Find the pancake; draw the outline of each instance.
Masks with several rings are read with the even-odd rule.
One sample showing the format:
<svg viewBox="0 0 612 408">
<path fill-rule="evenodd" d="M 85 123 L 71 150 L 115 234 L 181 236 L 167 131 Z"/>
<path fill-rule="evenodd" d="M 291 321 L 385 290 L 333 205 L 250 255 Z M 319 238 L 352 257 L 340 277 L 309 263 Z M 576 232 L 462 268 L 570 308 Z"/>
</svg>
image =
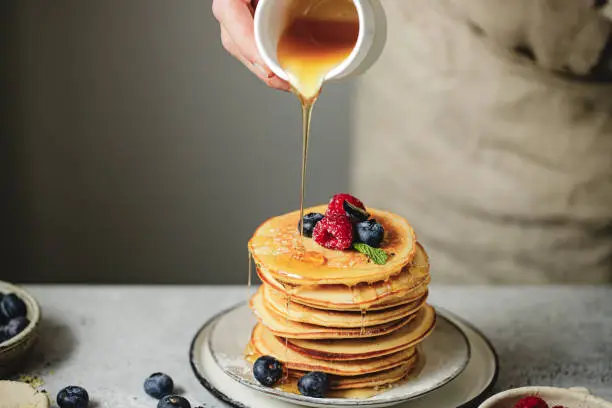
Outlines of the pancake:
<svg viewBox="0 0 612 408">
<path fill-rule="evenodd" d="M 424 340 L 435 329 L 436 315 L 434 309 L 426 304 L 411 322 L 393 333 L 371 339 L 348 339 L 320 341 L 288 339 L 288 347 L 297 352 L 319 359 L 337 361 L 360 360 L 373 358 L 391 354 L 415 346 Z"/>
<path fill-rule="evenodd" d="M 327 311 L 320 309 L 316 309 L 293 302 L 290 300 L 287 304 L 287 295 L 272 288 L 268 285 L 262 285 L 262 289 L 265 305 L 278 314 L 292 321 L 321 326 L 325 327 L 342 328 L 357 328 L 374 326 L 392 322 L 409 316 L 416 313 L 425 303 L 427 295 L 414 302 L 380 311 L 367 312 L 333 311 Z"/>
<path fill-rule="evenodd" d="M 392 322 L 380 325 L 361 328 L 335 328 L 319 326 L 292 321 L 275 312 L 265 304 L 262 286 L 258 291 L 250 300 L 250 306 L 259 320 L 269 331 L 278 336 L 283 337 L 301 339 L 336 339 L 365 338 L 378 336 L 390 333 L 404 326 L 411 320 L 412 316 Z"/>
<path fill-rule="evenodd" d="M 426 251 L 418 242 L 416 252 L 411 263 L 399 273 L 389 278 L 386 282 L 382 281 L 371 283 L 361 283 L 351 287 L 344 285 L 300 285 L 296 286 L 284 284 L 278 280 L 262 266 L 257 268 L 257 274 L 263 283 L 285 293 L 290 292 L 292 301 L 308 306 L 328 310 L 351 310 L 358 311 L 362 309 L 373 310 L 386 309 L 415 301 L 425 294 L 430 281 L 429 268 L 429 261 Z"/>
<path fill-rule="evenodd" d="M 349 286 L 386 280 L 402 271 L 412 260 L 416 251 L 416 237 L 413 229 L 404 218 L 389 212 L 368 208 L 369 213 L 385 228 L 385 236 L 381 246 L 389 255 L 388 261 L 383 265 L 378 265 L 372 262 L 364 255 L 354 250 L 341 251 L 326 249 L 309 238 L 300 239 L 298 231 L 299 211 L 271 218 L 259 227 L 249 242 L 249 249 L 258 268 L 262 268 L 281 282 L 296 285 L 318 285 L 341 284 Z M 325 213 L 327 205 L 306 209 L 304 213 L 313 212 Z"/>
<path fill-rule="evenodd" d="M 329 361 L 317 359 L 307 356 L 285 347 L 285 341 L 281 339 L 265 328 L 262 324 L 258 324 L 252 332 L 251 345 L 254 351 L 260 355 L 266 355 L 271 356 L 282 362 L 289 369 L 304 371 L 322 371 L 326 373 L 341 376 L 353 376 L 374 373 L 391 369 L 408 363 L 410 359 L 416 355 L 416 348 L 409 348 L 396 353 L 376 358 L 366 360 L 348 361 Z"/>
<path fill-rule="evenodd" d="M 375 373 L 355 376 L 340 376 L 330 375 L 330 389 L 335 390 L 357 389 L 360 388 L 379 387 L 396 382 L 404 378 L 413 371 L 417 364 L 418 357 L 418 353 L 414 353 L 416 354 L 408 360 L 407 363 L 391 369 Z M 304 371 L 290 370 L 289 375 L 290 380 L 296 380 L 307 373 Z"/>
</svg>

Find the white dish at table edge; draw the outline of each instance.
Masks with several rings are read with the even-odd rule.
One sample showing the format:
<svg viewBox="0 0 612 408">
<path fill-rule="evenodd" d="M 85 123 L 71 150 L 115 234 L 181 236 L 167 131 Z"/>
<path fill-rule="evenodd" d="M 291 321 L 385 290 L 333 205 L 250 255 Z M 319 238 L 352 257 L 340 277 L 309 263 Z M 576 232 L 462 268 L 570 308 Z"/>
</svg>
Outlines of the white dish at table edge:
<svg viewBox="0 0 612 408">
<path fill-rule="evenodd" d="M 522 398 L 529 396 L 537 396 L 543 399 L 551 407 L 559 405 L 569 408 L 612 408 L 612 403 L 597 397 L 590 394 L 589 390 L 579 387 L 567 388 L 563 388 L 540 386 L 533 386 L 511 389 L 494 395 L 482 403 L 478 408 L 512 408 L 516 402 Z"/>
<path fill-rule="evenodd" d="M 443 408 L 472 407 L 479 402 L 490 392 L 497 378 L 499 365 L 497 354 L 489 341 L 476 329 L 462 319 L 444 310 L 436 309 L 464 331 L 468 337 L 472 350 L 472 357 L 465 372 L 461 373 L 457 378 L 446 385 L 423 396 L 406 402 L 396 402 L 377 405 L 378 407 L 395 405 L 399 408 L 421 408 L 430 407 Z M 216 321 L 220 319 L 235 308 L 246 305 L 242 303 L 216 315 L 207 321 L 197 333 L 192 342 L 190 350 L 190 362 L 195 375 L 203 386 L 217 398 L 235 407 L 244 408 L 267 407 L 265 408 L 295 407 L 299 406 L 251 389 L 237 382 L 231 378 L 216 364 L 208 346 L 208 338 Z M 322 400 L 316 406 L 329 408 L 333 406 Z"/>
</svg>

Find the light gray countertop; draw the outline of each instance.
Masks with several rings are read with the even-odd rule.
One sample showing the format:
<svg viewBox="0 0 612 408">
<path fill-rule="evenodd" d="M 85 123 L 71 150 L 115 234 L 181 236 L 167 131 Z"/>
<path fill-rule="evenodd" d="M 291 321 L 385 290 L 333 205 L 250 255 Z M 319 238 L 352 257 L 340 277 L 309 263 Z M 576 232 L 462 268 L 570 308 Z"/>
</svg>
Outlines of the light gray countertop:
<svg viewBox="0 0 612 408">
<path fill-rule="evenodd" d="M 73 384 L 82 385 L 88 390 L 96 408 L 135 407 L 155 407 L 157 402 L 143 393 L 142 381 L 151 373 L 161 371 L 170 374 L 194 407 L 204 403 L 209 407 L 223 407 L 196 380 L 189 365 L 188 350 L 192 338 L 201 325 L 214 314 L 247 298 L 247 287 L 225 286 L 36 286 L 25 286 L 40 302 L 43 313 L 41 337 L 23 374 L 40 376 L 53 399 L 62 386 Z M 595 394 L 612 400 L 612 287 L 451 287 L 434 285 L 431 289 L 431 303 L 443 307 L 468 320 L 489 337 L 500 356 L 501 370 L 495 391 L 526 385 L 585 386 Z"/>
</svg>

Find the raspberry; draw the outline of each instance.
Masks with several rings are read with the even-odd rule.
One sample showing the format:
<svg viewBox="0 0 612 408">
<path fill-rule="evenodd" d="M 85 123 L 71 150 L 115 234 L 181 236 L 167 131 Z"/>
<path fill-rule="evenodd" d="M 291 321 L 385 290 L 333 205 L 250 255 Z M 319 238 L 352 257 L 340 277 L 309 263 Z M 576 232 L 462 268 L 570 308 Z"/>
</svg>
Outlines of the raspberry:
<svg viewBox="0 0 612 408">
<path fill-rule="evenodd" d="M 315 242 L 324 247 L 329 249 L 344 250 L 351 247 L 353 240 L 353 227 L 347 216 L 343 215 L 339 216 L 329 216 L 324 218 L 316 224 L 313 233 L 313 238 Z"/>
<path fill-rule="evenodd" d="M 538 397 L 534 396 L 530 396 L 520 399 L 514 406 L 514 408 L 549 408 L 547 403 L 542 399 Z"/>
<path fill-rule="evenodd" d="M 345 210 L 343 204 L 345 200 L 355 206 L 365 210 L 365 206 L 360 200 L 349 194 L 341 193 L 333 196 L 328 205 L 325 215 L 329 216 L 336 215 L 346 215 Z"/>
</svg>

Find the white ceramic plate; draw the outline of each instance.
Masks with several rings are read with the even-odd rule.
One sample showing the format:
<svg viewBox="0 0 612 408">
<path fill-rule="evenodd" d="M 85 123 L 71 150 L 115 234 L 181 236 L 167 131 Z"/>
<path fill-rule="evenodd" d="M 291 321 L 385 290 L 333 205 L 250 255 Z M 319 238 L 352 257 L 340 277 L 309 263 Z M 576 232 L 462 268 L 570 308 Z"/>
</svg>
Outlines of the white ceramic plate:
<svg viewBox="0 0 612 408">
<path fill-rule="evenodd" d="M 403 408 L 423 408 L 427 407 L 446 408 L 454 408 L 474 403 L 489 391 L 497 377 L 498 365 L 496 354 L 488 341 L 474 329 L 446 311 L 438 309 L 439 314 L 449 327 L 457 326 L 466 335 L 471 353 L 468 365 L 458 377 L 435 390 L 433 389 L 417 398 L 411 390 L 408 402 L 394 398 L 372 402 L 372 399 L 351 401 L 352 405 L 381 407 L 399 404 Z M 216 362 L 210 347 L 215 327 L 225 320 L 227 316 L 242 316 L 242 325 L 249 327 L 253 322 L 250 311 L 245 304 L 221 313 L 206 323 L 196 335 L 192 343 L 190 353 L 191 365 L 198 379 L 213 395 L 235 407 L 244 408 L 269 408 L 296 407 L 300 404 L 327 408 L 337 406 L 338 399 L 321 399 L 311 402 L 312 399 L 286 401 L 277 395 L 271 395 L 250 387 L 230 377 Z M 243 349 L 245 340 L 237 330 L 224 336 L 225 343 L 241 342 Z M 287 394 L 292 398 L 306 398 Z M 393 391 L 387 392 L 376 397 L 383 396 Z M 242 359 L 242 353 L 235 360 Z M 247 334 L 247 338 L 251 328 L 247 328 Z M 344 405 L 347 400 L 341 400 Z"/>
</svg>

